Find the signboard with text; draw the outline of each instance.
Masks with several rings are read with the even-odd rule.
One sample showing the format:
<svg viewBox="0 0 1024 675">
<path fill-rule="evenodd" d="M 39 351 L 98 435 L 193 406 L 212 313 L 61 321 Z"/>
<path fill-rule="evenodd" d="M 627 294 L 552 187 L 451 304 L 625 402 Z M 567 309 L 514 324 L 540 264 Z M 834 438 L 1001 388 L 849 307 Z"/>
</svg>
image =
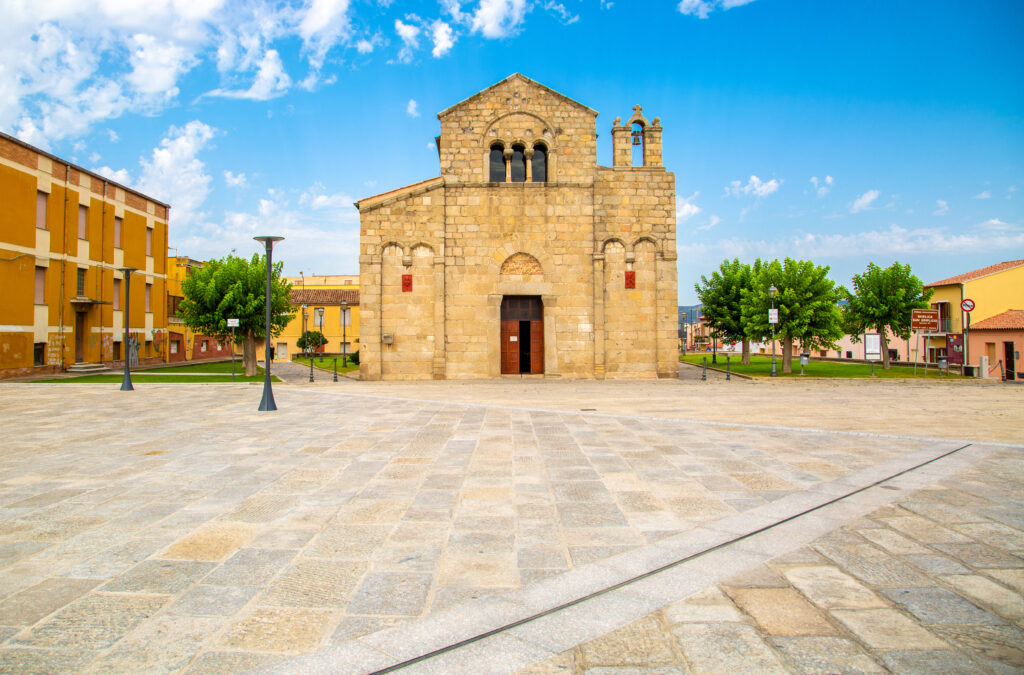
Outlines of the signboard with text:
<svg viewBox="0 0 1024 675">
<path fill-rule="evenodd" d="M 962 334 L 949 334 L 946 336 L 947 346 L 947 359 L 949 365 L 964 365 L 964 343 Z"/>
<path fill-rule="evenodd" d="M 232 328 L 239 327 L 239 318 L 228 318 L 226 321 L 227 327 Z"/>
<path fill-rule="evenodd" d="M 868 360 L 881 360 L 881 336 L 878 334 L 867 334 L 864 336 L 865 346 L 865 358 Z"/>
<path fill-rule="evenodd" d="M 939 310 L 935 309 L 913 309 L 912 316 L 911 329 L 917 331 L 934 332 L 938 332 L 939 324 Z"/>
<path fill-rule="evenodd" d="M 779 318 L 778 309 L 769 309 L 769 324 L 779 324 Z"/>
</svg>

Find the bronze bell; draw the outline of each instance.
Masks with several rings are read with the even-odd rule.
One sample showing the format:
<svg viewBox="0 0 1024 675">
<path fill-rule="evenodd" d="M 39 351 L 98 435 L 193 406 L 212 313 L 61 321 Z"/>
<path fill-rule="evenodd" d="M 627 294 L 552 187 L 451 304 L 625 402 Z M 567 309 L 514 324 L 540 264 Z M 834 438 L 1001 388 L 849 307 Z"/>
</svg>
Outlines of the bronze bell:
<svg viewBox="0 0 1024 675">
<path fill-rule="evenodd" d="M 634 146 L 638 146 L 642 144 L 642 132 L 638 130 L 631 132 L 632 139 L 632 143 Z"/>
</svg>

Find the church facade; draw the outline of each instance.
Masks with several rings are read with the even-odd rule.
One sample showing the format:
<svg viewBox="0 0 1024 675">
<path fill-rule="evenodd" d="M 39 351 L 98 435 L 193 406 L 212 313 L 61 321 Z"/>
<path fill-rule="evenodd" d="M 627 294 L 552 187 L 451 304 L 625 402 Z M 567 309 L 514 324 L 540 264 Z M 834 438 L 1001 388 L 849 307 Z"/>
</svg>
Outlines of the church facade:
<svg viewBox="0 0 1024 675">
<path fill-rule="evenodd" d="M 358 201 L 361 225 L 360 246 L 361 332 L 359 349 L 361 378 L 369 380 L 489 378 L 503 376 L 594 378 L 674 377 L 678 376 L 675 180 L 662 164 L 660 119 L 646 120 L 639 105 L 625 125 L 617 117 L 612 127 L 613 167 L 597 166 L 596 111 L 517 73 L 438 114 L 442 131 L 437 140 L 441 176 Z"/>
</svg>

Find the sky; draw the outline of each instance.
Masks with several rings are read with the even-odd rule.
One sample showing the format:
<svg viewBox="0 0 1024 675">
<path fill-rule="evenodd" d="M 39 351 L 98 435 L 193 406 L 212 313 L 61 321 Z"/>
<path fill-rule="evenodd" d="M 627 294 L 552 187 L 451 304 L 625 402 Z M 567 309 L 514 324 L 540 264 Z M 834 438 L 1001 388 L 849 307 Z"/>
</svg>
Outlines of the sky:
<svg viewBox="0 0 1024 675">
<path fill-rule="evenodd" d="M 1024 255 L 1024 7 L 1019 0 L 972 2 L 769 0 L 561 0 L 386 1 L 382 0 L 0 0 L 0 130 L 171 204 L 170 253 L 201 259 L 258 252 L 255 234 L 284 235 L 274 252 L 287 274 L 354 274 L 358 269 L 358 216 L 353 201 L 438 175 L 437 113 L 517 71 L 598 111 L 598 164 L 611 165 L 611 121 L 641 105 L 647 119 L 662 118 L 665 167 L 676 175 L 680 305 L 695 303 L 694 283 L 726 259 L 799 258 L 830 266 L 835 283 L 846 285 L 869 264 L 908 263 L 925 283 Z"/>
</svg>

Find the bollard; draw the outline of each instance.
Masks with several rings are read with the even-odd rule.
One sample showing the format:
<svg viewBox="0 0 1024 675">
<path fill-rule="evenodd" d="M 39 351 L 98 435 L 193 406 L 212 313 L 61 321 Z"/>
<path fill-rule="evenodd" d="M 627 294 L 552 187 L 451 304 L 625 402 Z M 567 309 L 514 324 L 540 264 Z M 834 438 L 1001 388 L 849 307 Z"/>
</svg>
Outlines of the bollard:
<svg viewBox="0 0 1024 675">
<path fill-rule="evenodd" d="M 309 355 L 310 365 L 310 369 L 309 382 L 314 382 L 313 368 L 313 364 L 314 358 L 312 354 Z"/>
<path fill-rule="evenodd" d="M 334 369 L 333 380 L 334 382 L 338 382 L 337 366 L 337 359 L 335 356 L 334 361 Z"/>
<path fill-rule="evenodd" d="M 703 359 L 702 377 L 701 378 L 702 382 L 707 380 L 707 359 L 706 355 Z"/>
<path fill-rule="evenodd" d="M 726 369 L 726 380 L 729 381 L 731 380 L 730 361 L 730 356 L 726 356 L 727 363 L 726 364 L 727 368 Z"/>
</svg>

